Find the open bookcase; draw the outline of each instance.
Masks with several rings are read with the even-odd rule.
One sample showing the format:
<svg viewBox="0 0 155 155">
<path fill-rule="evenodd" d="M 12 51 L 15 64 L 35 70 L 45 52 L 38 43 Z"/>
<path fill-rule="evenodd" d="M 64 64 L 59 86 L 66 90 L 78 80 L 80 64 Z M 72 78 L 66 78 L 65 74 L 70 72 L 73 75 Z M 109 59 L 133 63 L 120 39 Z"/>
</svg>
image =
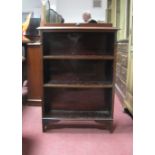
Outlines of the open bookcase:
<svg viewBox="0 0 155 155">
<path fill-rule="evenodd" d="M 65 126 L 60 123 L 62 121 L 86 121 L 96 121 L 95 127 L 106 128 L 112 131 L 114 98 L 115 65 L 115 54 L 116 56 L 115 38 L 117 29 L 110 27 L 91 27 L 93 26 L 81 27 L 76 26 L 68 27 L 46 27 L 40 27 L 42 48 L 43 79 L 43 94 L 42 115 L 43 131 L 49 128 L 60 127 Z"/>
</svg>

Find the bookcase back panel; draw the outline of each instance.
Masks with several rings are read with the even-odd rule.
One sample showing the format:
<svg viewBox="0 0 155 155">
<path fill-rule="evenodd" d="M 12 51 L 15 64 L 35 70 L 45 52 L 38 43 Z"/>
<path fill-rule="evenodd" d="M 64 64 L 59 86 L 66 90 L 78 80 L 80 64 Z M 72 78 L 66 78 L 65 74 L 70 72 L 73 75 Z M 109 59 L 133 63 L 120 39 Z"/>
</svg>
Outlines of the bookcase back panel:
<svg viewBox="0 0 155 155">
<path fill-rule="evenodd" d="M 100 32 L 67 32 L 59 33 L 61 32 L 53 33 L 44 32 L 43 35 L 43 47 L 44 55 L 71 55 L 69 54 L 76 55 L 99 55 L 108 54 L 112 55 L 113 54 L 114 46 L 114 33 Z"/>
<path fill-rule="evenodd" d="M 57 60 L 59 61 L 53 60 L 54 61 L 45 60 L 44 63 L 44 83 L 72 83 L 70 84 L 77 83 L 82 83 L 80 84 L 88 83 L 92 83 L 90 84 L 97 83 L 111 83 L 112 81 L 113 65 L 113 61 L 109 60 L 105 61 L 99 60 L 101 61 L 91 60 Z"/>
<path fill-rule="evenodd" d="M 47 111 L 54 110 L 74 110 L 95 111 L 110 111 L 111 107 L 112 90 L 111 88 L 101 89 L 96 89 L 98 88 L 93 89 L 81 88 L 83 89 L 75 88 L 44 88 L 44 92 L 45 94 L 44 98 L 44 102 L 46 105 Z"/>
</svg>

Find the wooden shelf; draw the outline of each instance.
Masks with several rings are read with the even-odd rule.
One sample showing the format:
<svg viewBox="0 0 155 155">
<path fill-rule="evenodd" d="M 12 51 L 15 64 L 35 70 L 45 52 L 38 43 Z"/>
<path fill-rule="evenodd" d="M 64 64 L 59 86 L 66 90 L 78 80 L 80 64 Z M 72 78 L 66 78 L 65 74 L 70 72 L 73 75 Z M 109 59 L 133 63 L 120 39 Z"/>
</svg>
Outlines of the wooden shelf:
<svg viewBox="0 0 155 155">
<path fill-rule="evenodd" d="M 54 27 L 48 26 L 50 27 L 46 26 L 43 26 L 45 27 L 38 27 L 39 30 L 42 30 L 42 32 L 65 32 L 63 31 L 68 32 L 86 32 L 84 31 L 91 32 L 114 32 L 118 30 L 118 28 L 110 27 L 100 27 L 96 26 L 95 28 L 95 26 L 91 26 L 90 28 L 90 26 L 86 27 L 82 26 L 81 27 L 77 26 L 70 26 L 66 27 L 60 26 L 61 27 L 55 26 L 57 27 L 52 26 Z"/>
<path fill-rule="evenodd" d="M 49 59 L 53 60 L 62 59 L 77 60 L 113 60 L 114 58 L 114 56 L 106 55 L 50 55 L 48 56 L 43 56 L 44 60 L 45 59 L 51 60 Z"/>
<path fill-rule="evenodd" d="M 112 118 L 110 117 L 110 113 L 107 109 L 107 112 L 106 110 L 102 111 L 74 111 L 58 110 L 51 110 L 51 111 L 45 114 L 42 119 L 45 120 L 112 120 Z"/>
<path fill-rule="evenodd" d="M 62 79 L 58 79 L 60 78 L 56 76 L 54 79 L 56 80 L 51 80 L 44 83 L 45 85 L 48 84 L 53 84 L 51 85 L 55 84 L 59 84 L 59 85 L 63 84 L 67 85 L 65 84 L 70 85 L 112 85 L 112 81 L 109 80 L 107 81 L 102 80 L 104 81 L 87 81 L 73 80 L 71 78 L 67 80 L 67 78 L 60 80 Z M 66 76 L 64 75 L 62 74 L 62 76 Z"/>
<path fill-rule="evenodd" d="M 104 48 L 102 46 L 100 49 L 96 47 L 87 47 L 88 45 L 83 49 L 81 48 L 82 49 L 77 49 L 77 48 L 73 46 L 74 47 L 67 47 L 64 45 L 65 46 L 60 48 L 56 47 L 53 47 L 53 49 L 48 45 L 44 45 L 44 56 L 114 56 L 113 47 L 111 44 L 112 47 L 110 49 L 110 47 L 106 49 L 102 49 Z M 49 43 L 52 44 L 52 43 L 53 42 Z M 90 44 L 92 44 L 91 42 Z"/>
<path fill-rule="evenodd" d="M 105 126 L 101 123 L 106 122 L 106 128 L 111 131 L 112 127 L 113 115 L 114 76 L 115 76 L 115 58 L 116 47 L 115 43 L 116 33 L 117 29 L 110 27 L 89 27 L 91 26 L 83 27 L 73 26 L 69 27 L 40 27 L 41 34 L 42 38 L 42 52 L 43 56 L 41 60 L 43 68 L 43 86 L 42 84 L 43 92 L 42 117 L 43 133 L 48 129 L 48 125 L 56 126 L 55 122 L 63 120 L 70 120 L 91 121 L 93 120 L 98 121 L 99 119 L 100 124 Z"/>
<path fill-rule="evenodd" d="M 43 87 L 50 87 L 53 88 L 51 87 L 58 88 L 111 88 L 114 86 L 111 84 L 54 84 L 48 83 L 43 85 L 45 86 Z"/>
</svg>

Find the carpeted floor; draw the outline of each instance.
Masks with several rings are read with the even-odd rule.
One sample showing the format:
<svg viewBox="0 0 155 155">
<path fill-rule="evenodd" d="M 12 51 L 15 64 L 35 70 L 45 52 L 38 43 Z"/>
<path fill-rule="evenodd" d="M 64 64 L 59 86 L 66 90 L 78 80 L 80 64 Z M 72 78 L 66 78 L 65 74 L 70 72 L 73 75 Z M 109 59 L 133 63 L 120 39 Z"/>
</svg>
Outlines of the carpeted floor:
<svg viewBox="0 0 155 155">
<path fill-rule="evenodd" d="M 55 129 L 51 131 L 46 133 L 42 133 L 41 114 L 41 107 L 23 106 L 23 133 L 22 137 L 23 143 L 23 155 L 132 155 L 132 139 L 133 141 L 132 132 L 132 119 L 127 115 L 122 112 L 122 107 L 116 95 L 115 99 L 114 118 L 114 123 L 116 127 L 112 134 L 105 130 L 95 129 L 81 129 L 73 128 L 59 129 Z"/>
</svg>

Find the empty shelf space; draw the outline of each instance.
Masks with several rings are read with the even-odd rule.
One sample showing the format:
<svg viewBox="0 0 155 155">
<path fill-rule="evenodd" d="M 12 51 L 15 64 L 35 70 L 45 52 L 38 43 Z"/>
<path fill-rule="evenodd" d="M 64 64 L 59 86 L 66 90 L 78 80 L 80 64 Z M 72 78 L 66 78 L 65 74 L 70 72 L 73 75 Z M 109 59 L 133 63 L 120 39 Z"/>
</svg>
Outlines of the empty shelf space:
<svg viewBox="0 0 155 155">
<path fill-rule="evenodd" d="M 90 32 L 85 33 L 83 32 L 77 32 L 51 33 L 45 33 L 47 32 L 43 33 L 43 47 L 44 55 L 49 55 L 58 54 L 62 55 L 69 54 L 82 54 L 87 55 L 108 54 L 113 54 L 114 52 L 114 33 L 102 32 L 94 32 L 96 33 Z"/>
<path fill-rule="evenodd" d="M 112 81 L 109 80 L 105 81 L 101 79 L 97 81 L 97 80 L 90 79 L 90 77 L 88 75 L 86 76 L 83 75 L 82 77 L 76 77 L 73 73 L 73 75 L 71 74 L 67 76 L 68 75 L 64 74 L 61 76 L 53 75 L 53 76 L 50 80 L 45 82 L 44 84 L 46 85 L 47 83 L 47 85 L 52 84 L 52 85 L 55 84 L 64 84 L 71 85 L 69 84 L 76 85 L 111 85 L 113 84 Z M 88 81 L 86 80 L 89 79 Z"/>
<path fill-rule="evenodd" d="M 114 56 L 106 55 L 50 55 L 42 57 L 45 59 L 57 60 L 58 59 L 65 59 L 68 60 L 66 59 L 73 60 L 113 60 L 114 58 Z"/>
<path fill-rule="evenodd" d="M 46 111 L 51 110 L 68 110 L 77 111 L 75 110 L 84 111 L 90 111 L 95 110 L 93 111 L 102 110 L 106 110 L 106 111 L 110 110 L 111 105 L 112 101 L 111 99 L 112 95 L 112 88 L 89 88 L 83 87 L 85 88 L 79 89 L 82 87 L 74 88 L 62 88 L 64 87 L 57 88 L 59 87 L 52 88 L 46 87 L 48 88 L 44 88 L 44 101 L 43 105 L 46 105 Z"/>
<path fill-rule="evenodd" d="M 110 112 L 108 111 L 68 111 L 64 110 L 66 111 L 62 110 L 51 110 L 50 112 L 45 114 L 43 117 L 43 119 L 54 120 L 54 119 L 59 120 L 59 119 L 64 120 L 85 120 L 83 119 L 88 120 L 112 120 L 112 118 L 110 116 Z"/>
<path fill-rule="evenodd" d="M 77 84 L 84 85 L 86 84 L 91 85 L 91 84 L 96 85 L 112 84 L 113 79 L 112 74 L 113 76 L 113 60 L 107 60 L 103 61 L 99 60 L 100 61 L 95 60 L 91 61 L 92 60 L 60 60 L 56 61 L 56 60 L 51 61 L 47 60 L 48 61 L 44 61 L 44 84 L 47 84 L 47 86 L 55 84 L 73 84 L 73 85 Z"/>
<path fill-rule="evenodd" d="M 51 56 L 49 55 L 56 56 L 79 56 L 77 55 L 82 56 L 114 56 L 114 52 L 110 50 L 96 49 L 84 49 L 68 48 L 65 48 L 61 49 L 49 49 L 48 51 L 45 49 L 43 50 L 44 56 Z"/>
</svg>

